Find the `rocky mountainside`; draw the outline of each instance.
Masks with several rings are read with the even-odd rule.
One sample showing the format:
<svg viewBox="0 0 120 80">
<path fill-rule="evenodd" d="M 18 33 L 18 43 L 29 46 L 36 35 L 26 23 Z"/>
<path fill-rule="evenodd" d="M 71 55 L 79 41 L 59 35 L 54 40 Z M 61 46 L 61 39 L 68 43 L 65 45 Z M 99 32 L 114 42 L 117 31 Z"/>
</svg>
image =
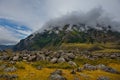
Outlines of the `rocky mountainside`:
<svg viewBox="0 0 120 80">
<path fill-rule="evenodd" d="M 95 27 L 93 27 L 89 25 L 84 24 L 80 23 L 82 24 L 70 25 L 72 24 L 67 24 L 62 27 L 54 26 L 50 29 L 44 29 L 44 31 L 40 32 L 39 32 L 32 34 L 26 38 L 21 40 L 18 44 L 15 45 L 14 50 L 39 50 L 45 48 L 55 48 L 55 49 L 60 47 L 62 43 L 92 43 L 92 44 L 96 42 L 100 43 L 113 42 L 119 43 L 120 41 L 120 33 L 118 31 L 112 30 L 112 27 L 114 26 L 108 25 L 104 25 L 98 24 L 97 23 Z M 49 27 L 51 27 L 50 25 Z"/>
</svg>

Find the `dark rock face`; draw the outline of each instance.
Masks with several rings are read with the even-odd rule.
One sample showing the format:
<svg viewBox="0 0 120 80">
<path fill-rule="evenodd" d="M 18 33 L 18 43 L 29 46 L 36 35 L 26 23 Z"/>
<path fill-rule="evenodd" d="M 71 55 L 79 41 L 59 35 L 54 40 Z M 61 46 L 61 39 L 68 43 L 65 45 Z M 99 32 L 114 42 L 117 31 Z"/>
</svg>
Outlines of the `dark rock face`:
<svg viewBox="0 0 120 80">
<path fill-rule="evenodd" d="M 52 73 L 50 74 L 52 75 L 50 75 L 48 80 L 68 80 L 66 78 L 62 76 L 62 71 L 61 70 L 57 70 Z"/>
</svg>

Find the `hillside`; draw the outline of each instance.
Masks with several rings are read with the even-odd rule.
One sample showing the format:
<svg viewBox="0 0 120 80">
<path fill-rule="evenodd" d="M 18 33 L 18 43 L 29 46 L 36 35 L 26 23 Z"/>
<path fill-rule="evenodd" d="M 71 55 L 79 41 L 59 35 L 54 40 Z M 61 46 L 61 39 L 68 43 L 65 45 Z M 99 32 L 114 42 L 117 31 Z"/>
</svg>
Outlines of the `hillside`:
<svg viewBox="0 0 120 80">
<path fill-rule="evenodd" d="M 109 26 L 99 25 L 101 24 L 96 24 L 96 27 L 94 28 L 90 26 L 85 24 L 82 24 L 74 25 L 67 24 L 65 25 L 61 28 L 62 27 L 54 27 L 50 29 L 45 29 L 44 31 L 32 34 L 26 38 L 21 40 L 16 46 L 15 44 L 14 50 L 39 50 L 44 48 L 53 49 L 59 49 L 62 44 L 65 43 L 92 43 L 90 44 L 99 43 L 105 43 L 103 44 L 113 42 L 119 44 L 120 42 L 120 33 L 117 31 L 112 30 L 112 26 L 108 25 Z"/>
</svg>

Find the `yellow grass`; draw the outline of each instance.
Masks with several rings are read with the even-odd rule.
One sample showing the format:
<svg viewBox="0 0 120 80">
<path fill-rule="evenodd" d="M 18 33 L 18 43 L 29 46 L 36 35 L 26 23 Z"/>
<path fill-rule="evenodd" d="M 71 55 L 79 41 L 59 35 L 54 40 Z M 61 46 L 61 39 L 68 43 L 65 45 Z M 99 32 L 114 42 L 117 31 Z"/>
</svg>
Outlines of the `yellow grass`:
<svg viewBox="0 0 120 80">
<path fill-rule="evenodd" d="M 15 80 L 48 80 L 48 78 L 51 72 L 52 74 L 52 72 L 56 70 L 53 68 L 43 68 L 42 70 L 38 70 L 32 66 L 31 65 L 31 64 L 24 62 L 19 62 L 16 64 L 20 64 L 26 67 L 24 68 L 26 69 L 19 69 L 15 72 L 9 73 L 12 74 L 16 74 L 20 77 L 19 78 Z M 103 76 L 107 76 L 112 80 L 120 80 L 120 75 L 118 74 L 114 74 L 106 72 L 100 70 L 90 71 L 86 71 L 80 72 L 74 75 L 70 74 L 70 71 L 72 70 L 68 69 L 61 69 L 63 72 L 63 76 L 67 78 L 67 80 L 74 80 L 74 77 L 77 77 L 81 80 L 95 80 L 98 78 L 96 77 Z M 108 65 L 120 71 L 120 64 L 116 64 L 112 63 Z"/>
<path fill-rule="evenodd" d="M 120 53 L 120 49 L 106 49 L 102 50 L 94 51 L 94 53 Z"/>
</svg>

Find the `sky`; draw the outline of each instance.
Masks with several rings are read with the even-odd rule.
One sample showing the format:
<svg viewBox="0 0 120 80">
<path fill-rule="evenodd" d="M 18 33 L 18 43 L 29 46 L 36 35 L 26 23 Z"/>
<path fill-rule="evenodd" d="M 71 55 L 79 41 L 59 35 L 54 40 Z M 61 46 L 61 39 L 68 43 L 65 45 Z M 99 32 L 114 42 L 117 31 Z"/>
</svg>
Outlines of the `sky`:
<svg viewBox="0 0 120 80">
<path fill-rule="evenodd" d="M 22 39 L 23 39 L 34 32 L 40 30 L 44 27 L 43 25 L 47 22 L 52 21 L 50 20 L 58 18 L 62 16 L 63 16 L 62 18 L 68 15 L 69 14 L 78 13 L 77 16 L 79 13 L 82 14 L 86 13 L 86 14 L 91 12 L 91 10 L 93 11 L 96 7 L 98 12 L 103 11 L 105 15 L 109 16 L 114 20 L 118 22 L 120 22 L 120 0 L 0 0 L 0 45 L 13 45 L 17 43 Z"/>
</svg>

